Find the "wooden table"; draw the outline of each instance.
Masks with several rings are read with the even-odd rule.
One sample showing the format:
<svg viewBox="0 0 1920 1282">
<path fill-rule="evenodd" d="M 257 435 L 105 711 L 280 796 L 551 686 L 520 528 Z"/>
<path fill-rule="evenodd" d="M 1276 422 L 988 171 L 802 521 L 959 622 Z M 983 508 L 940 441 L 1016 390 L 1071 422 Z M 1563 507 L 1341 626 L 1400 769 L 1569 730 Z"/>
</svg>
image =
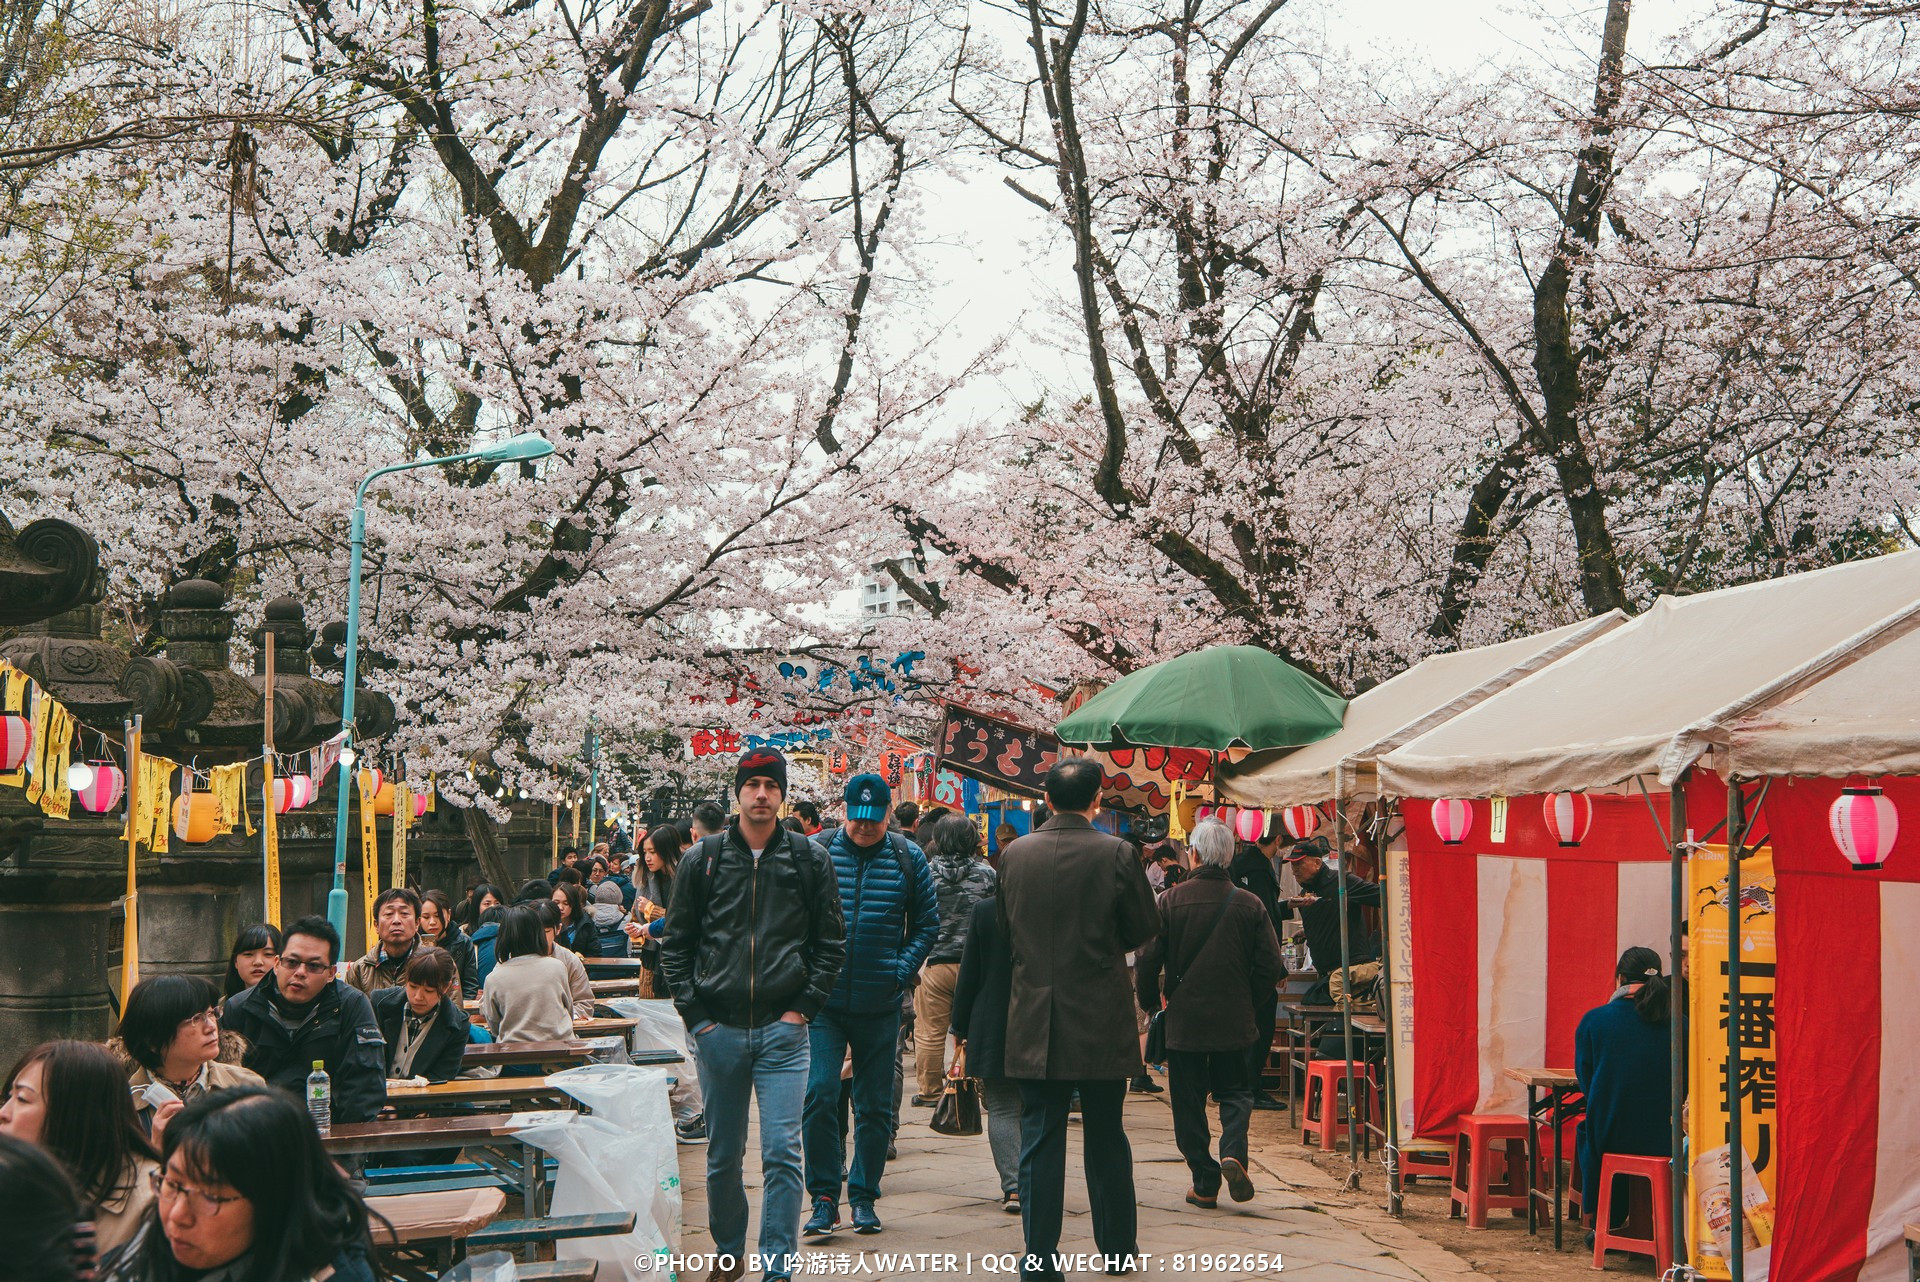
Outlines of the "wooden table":
<svg viewBox="0 0 1920 1282">
<path fill-rule="evenodd" d="M 403 1151 L 415 1149 L 456 1147 L 472 1152 L 474 1159 L 505 1185 L 519 1190 L 530 1215 L 544 1212 L 546 1177 L 544 1153 L 516 1139 L 520 1127 L 513 1113 L 497 1112 L 446 1117 L 419 1117 L 334 1125 L 323 1141 L 328 1152 L 337 1155 Z"/>
<path fill-rule="evenodd" d="M 572 1024 L 575 1039 L 612 1035 L 626 1037 L 640 1022 L 634 1018 L 595 1016 L 584 1019 L 575 1019 Z M 485 1028 L 485 1021 L 476 1014 L 471 1017 L 471 1021 Z"/>
<path fill-rule="evenodd" d="M 530 1065 L 569 1067 L 590 1061 L 592 1049 L 586 1042 L 578 1040 L 552 1040 L 509 1043 L 485 1043 L 469 1044 L 463 1052 L 462 1065 L 468 1069 L 485 1066 Z"/>
<path fill-rule="evenodd" d="M 1527 1217 L 1529 1234 L 1537 1230 L 1536 1198 L 1552 1198 L 1555 1250 L 1562 1249 L 1565 1182 L 1561 1167 L 1563 1159 L 1563 1123 L 1575 1115 L 1576 1110 L 1566 1104 L 1566 1096 L 1578 1092 L 1578 1082 L 1571 1070 L 1544 1068 L 1510 1068 L 1504 1070 L 1505 1076 L 1523 1084 L 1527 1090 Z M 1553 1135 L 1552 1187 L 1550 1191 L 1537 1187 L 1539 1163 L 1538 1127 L 1543 1120 L 1551 1127 Z M 1538 1096 L 1544 1089 L 1548 1098 L 1543 1105 Z M 1661 1214 L 1661 1208 L 1655 1207 L 1654 1214 Z"/>
<path fill-rule="evenodd" d="M 605 977 L 620 975 L 632 975 L 644 967 L 644 961 L 640 958 L 605 958 L 583 957 L 581 961 L 591 976 L 597 973 Z"/>
<path fill-rule="evenodd" d="M 434 1269 L 443 1271 L 453 1266 L 456 1243 L 495 1220 L 504 1208 L 506 1196 L 499 1187 L 480 1188 L 366 1197 L 365 1203 L 371 1215 L 375 1248 L 400 1248 L 382 1262 L 395 1277 L 410 1279 L 432 1277 L 408 1260 L 390 1258 L 394 1254 L 431 1259 Z"/>
<path fill-rule="evenodd" d="M 417 1088 L 389 1088 L 387 1103 L 400 1114 L 419 1114 L 458 1105 L 508 1106 L 532 1106 L 543 1101 L 558 1101 L 558 1107 L 577 1108 L 571 1098 L 544 1076 L 504 1076 L 488 1079 L 458 1079 Z"/>
<path fill-rule="evenodd" d="M 596 979 L 590 978 L 589 983 L 592 991 L 596 997 L 610 997 L 615 996 L 638 997 L 639 981 L 634 978 L 618 978 Z"/>
</svg>

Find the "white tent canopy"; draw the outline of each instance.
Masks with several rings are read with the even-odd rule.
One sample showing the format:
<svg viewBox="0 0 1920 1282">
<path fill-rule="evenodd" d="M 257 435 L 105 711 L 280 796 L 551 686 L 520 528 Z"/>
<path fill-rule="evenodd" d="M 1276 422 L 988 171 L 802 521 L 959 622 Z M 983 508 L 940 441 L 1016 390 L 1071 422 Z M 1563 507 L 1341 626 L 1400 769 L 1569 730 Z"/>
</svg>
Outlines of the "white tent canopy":
<svg viewBox="0 0 1920 1282">
<path fill-rule="evenodd" d="M 1710 747 L 1713 728 L 1798 691 L 1843 667 L 1849 659 L 1902 636 L 1920 620 L 1920 552 L 1907 552 L 1696 596 L 1662 598 L 1645 614 L 1379 758 L 1380 790 L 1393 795 L 1424 797 L 1510 796 L 1611 788 L 1641 776 L 1671 781 Z"/>
<path fill-rule="evenodd" d="M 1851 661 L 1772 704 L 1701 730 L 1701 736 L 1714 744 L 1707 758 L 1718 773 L 1732 777 L 1790 776 L 1844 778 L 1851 776 L 1920 775 L 1920 688 L 1913 679 L 1920 666 L 1920 626 L 1915 626 L 1864 652 L 1849 656 Z"/>
<path fill-rule="evenodd" d="M 1257 753 L 1238 764 L 1221 766 L 1218 787 L 1223 797 L 1237 804 L 1271 809 L 1317 804 L 1335 796 L 1367 795 L 1373 791 L 1374 760 L 1381 754 L 1447 721 L 1627 622 L 1627 616 L 1618 611 L 1526 637 L 1469 650 L 1433 656 L 1348 702 L 1342 729 L 1329 738 L 1302 747 Z"/>
</svg>

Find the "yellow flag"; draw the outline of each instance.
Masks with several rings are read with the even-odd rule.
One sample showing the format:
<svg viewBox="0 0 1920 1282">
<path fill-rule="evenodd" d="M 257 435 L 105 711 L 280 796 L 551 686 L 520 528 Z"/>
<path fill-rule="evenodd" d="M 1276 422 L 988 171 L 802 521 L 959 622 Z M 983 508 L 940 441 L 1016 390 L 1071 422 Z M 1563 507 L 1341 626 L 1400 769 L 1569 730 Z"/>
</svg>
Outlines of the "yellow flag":
<svg viewBox="0 0 1920 1282">
<path fill-rule="evenodd" d="M 43 774 L 44 788 L 40 801 L 42 812 L 51 818 L 66 819 L 70 817 L 71 789 L 67 779 L 75 719 L 63 705 L 50 701 L 50 718 Z"/>
<path fill-rule="evenodd" d="M 407 835 L 412 813 L 412 794 L 408 785 L 396 783 L 394 790 L 394 808 L 392 842 L 392 887 L 403 889 L 406 883 L 407 845 Z"/>
<path fill-rule="evenodd" d="M 135 791 L 129 802 L 129 821 L 127 829 L 127 886 L 124 904 L 122 1003 L 138 982 L 139 960 L 137 869 L 137 852 L 140 834 L 140 816 L 150 813 L 144 793 L 148 777 L 140 751 L 141 731 L 129 724 L 126 735 L 128 787 Z"/>
<path fill-rule="evenodd" d="M 274 760 L 270 754 L 263 759 L 263 809 L 265 881 L 264 920 L 278 924 L 282 919 L 280 913 L 281 888 L 277 828 L 277 812 L 273 803 L 274 781 Z"/>
<path fill-rule="evenodd" d="M 376 946 L 377 936 L 375 921 L 374 901 L 378 893 L 378 855 L 376 831 L 376 818 L 372 805 L 374 792 L 370 771 L 361 771 L 358 775 L 359 806 L 362 840 L 362 881 L 367 945 L 370 949 Z"/>
<path fill-rule="evenodd" d="M 26 795 L 28 801 L 38 803 L 45 787 L 45 763 L 43 759 L 47 749 L 48 735 L 55 701 L 42 689 L 35 698 L 32 716 L 30 745 L 26 765 L 28 776 Z"/>
</svg>

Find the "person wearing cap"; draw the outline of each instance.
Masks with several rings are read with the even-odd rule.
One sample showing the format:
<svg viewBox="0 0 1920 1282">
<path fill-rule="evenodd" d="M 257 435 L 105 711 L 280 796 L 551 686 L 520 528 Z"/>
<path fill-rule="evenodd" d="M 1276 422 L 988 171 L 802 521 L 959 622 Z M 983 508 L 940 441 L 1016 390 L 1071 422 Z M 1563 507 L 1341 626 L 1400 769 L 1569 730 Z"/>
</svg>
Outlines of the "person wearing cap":
<svg viewBox="0 0 1920 1282">
<path fill-rule="evenodd" d="M 1341 967 L 1341 952 L 1339 899 L 1344 878 L 1348 933 L 1347 960 L 1352 964 L 1374 961 L 1380 956 L 1379 940 L 1368 928 L 1363 909 L 1381 903 L 1381 887 L 1331 865 L 1331 846 L 1324 836 L 1316 836 L 1293 845 L 1286 857 L 1303 893 L 1288 900 L 1287 909 L 1299 916 L 1318 981 L 1302 1000 L 1305 1005 L 1330 1003 L 1329 980 Z"/>
<path fill-rule="evenodd" d="M 802 1123 L 811 1054 L 807 1024 L 821 1013 L 835 987 L 845 953 L 845 928 L 833 863 L 825 852 L 779 824 L 779 811 L 787 792 L 787 762 L 777 749 L 751 747 L 737 762 L 734 783 L 738 814 L 723 830 L 701 840 L 681 858 L 660 949 L 660 965 L 692 1040 L 705 1102 L 708 1135 L 707 1196 L 716 1261 L 708 1282 L 735 1282 L 744 1275 L 748 1209 L 742 1176 L 750 1095 L 758 1102 L 763 1184 L 759 1253 L 768 1260 L 766 1279 L 790 1278 L 797 1263 L 798 1231 L 804 1200 Z"/>
<path fill-rule="evenodd" d="M 1128 1080 L 1143 1071 L 1134 993 L 1127 981 L 1126 955 L 1155 938 L 1160 920 L 1153 893 L 1132 845 L 1095 829 L 1103 777 L 1099 763 L 1079 757 L 1056 763 L 1044 784 L 1052 816 L 1033 833 L 1012 842 L 1003 852 L 999 884 L 1013 966 L 1004 1049 L 1004 1073 L 1019 1084 L 1022 1106 L 1020 1193 L 1025 1241 L 1022 1278 L 1062 1278 L 1055 1261 L 1064 1211 L 1068 1118 L 1076 1091 L 1081 1104 L 1085 1172 L 1095 1245 L 1107 1257 L 1137 1255 L 1138 1225 L 1131 1152 L 1122 1120 Z"/>
<path fill-rule="evenodd" d="M 938 901 L 928 861 L 919 846 L 887 827 L 890 788 L 880 775 L 864 773 L 849 780 L 845 788 L 846 822 L 828 843 L 847 931 L 846 958 L 830 998 L 811 1027 L 812 1065 L 805 1106 L 807 1185 L 813 1211 L 802 1232 L 815 1238 L 832 1233 L 839 1225 L 838 1197 L 845 1186 L 854 1231 L 868 1235 L 882 1230 L 874 1207 L 893 1129 L 901 997 L 910 990 L 940 931 Z M 851 1050 L 854 1158 L 849 1171 L 839 1128 L 840 1065 Z"/>
</svg>

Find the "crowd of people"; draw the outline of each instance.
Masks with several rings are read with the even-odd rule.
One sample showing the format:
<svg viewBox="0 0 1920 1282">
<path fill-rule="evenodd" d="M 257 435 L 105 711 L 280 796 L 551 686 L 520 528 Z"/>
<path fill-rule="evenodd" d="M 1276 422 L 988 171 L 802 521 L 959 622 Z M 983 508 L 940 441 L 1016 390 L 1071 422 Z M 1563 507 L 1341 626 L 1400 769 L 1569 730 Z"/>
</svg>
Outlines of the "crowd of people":
<svg viewBox="0 0 1920 1282">
<path fill-rule="evenodd" d="M 324 917 L 245 927 L 233 944 L 223 985 L 185 974 L 147 978 L 129 992 L 111 1042 L 54 1041 L 32 1049 L 7 1074 L 0 1131 L 0 1282 L 99 1278 L 132 1282 L 288 1282 L 326 1273 L 343 1282 L 376 1277 L 367 1209 L 349 1172 L 329 1160 L 300 1098 L 315 1066 L 329 1074 L 334 1123 L 379 1116 L 390 1080 L 437 1081 L 488 1070 L 461 1067 L 469 1043 L 564 1039 L 595 1005 L 582 956 L 639 956 L 644 995 L 672 1000 L 688 1032 L 694 1063 L 673 1090 L 677 1138 L 706 1146 L 708 1221 L 717 1259 L 708 1282 L 742 1278 L 750 1217 L 744 1169 L 751 1103 L 758 1116 L 762 1192 L 757 1247 L 770 1281 L 790 1277 L 801 1240 L 884 1232 L 877 1206 L 904 1108 L 936 1106 L 952 1074 L 980 1081 L 1001 1207 L 1022 1217 L 1025 1278 L 1056 1278 L 1065 1199 L 1068 1117 L 1080 1116 L 1094 1247 L 1121 1273 L 1139 1250 L 1127 1092 L 1162 1090 L 1147 1068 L 1152 1043 L 1196 1209 L 1254 1197 L 1249 1117 L 1275 1102 L 1260 1089 L 1287 959 L 1280 938 L 1294 919 L 1324 995 L 1367 983 L 1380 951 L 1367 914 L 1380 889 L 1337 864 L 1327 841 L 1243 843 L 1212 819 L 1176 843 L 1150 822 L 1125 841 L 1098 828 L 1102 771 L 1090 760 L 1062 760 L 1047 774 L 1044 819 L 1027 835 L 1002 827 L 991 860 L 971 818 L 895 801 L 880 775 L 849 779 L 837 825 L 806 800 L 789 804 L 785 757 L 761 747 L 736 763 L 733 816 L 707 802 L 685 822 L 642 833 L 633 862 L 604 844 L 565 851 L 555 868 L 512 893 L 481 883 L 456 904 L 440 890 L 387 889 L 375 899 L 372 946 L 351 962 Z M 1665 1152 L 1668 991 L 1656 954 L 1632 948 L 1620 959 L 1615 995 L 1578 1025 L 1578 1074 L 1589 1105 L 1577 1165 L 1592 1173 L 1602 1152 Z M 1340 969 L 1343 901 L 1349 966 Z"/>
</svg>

